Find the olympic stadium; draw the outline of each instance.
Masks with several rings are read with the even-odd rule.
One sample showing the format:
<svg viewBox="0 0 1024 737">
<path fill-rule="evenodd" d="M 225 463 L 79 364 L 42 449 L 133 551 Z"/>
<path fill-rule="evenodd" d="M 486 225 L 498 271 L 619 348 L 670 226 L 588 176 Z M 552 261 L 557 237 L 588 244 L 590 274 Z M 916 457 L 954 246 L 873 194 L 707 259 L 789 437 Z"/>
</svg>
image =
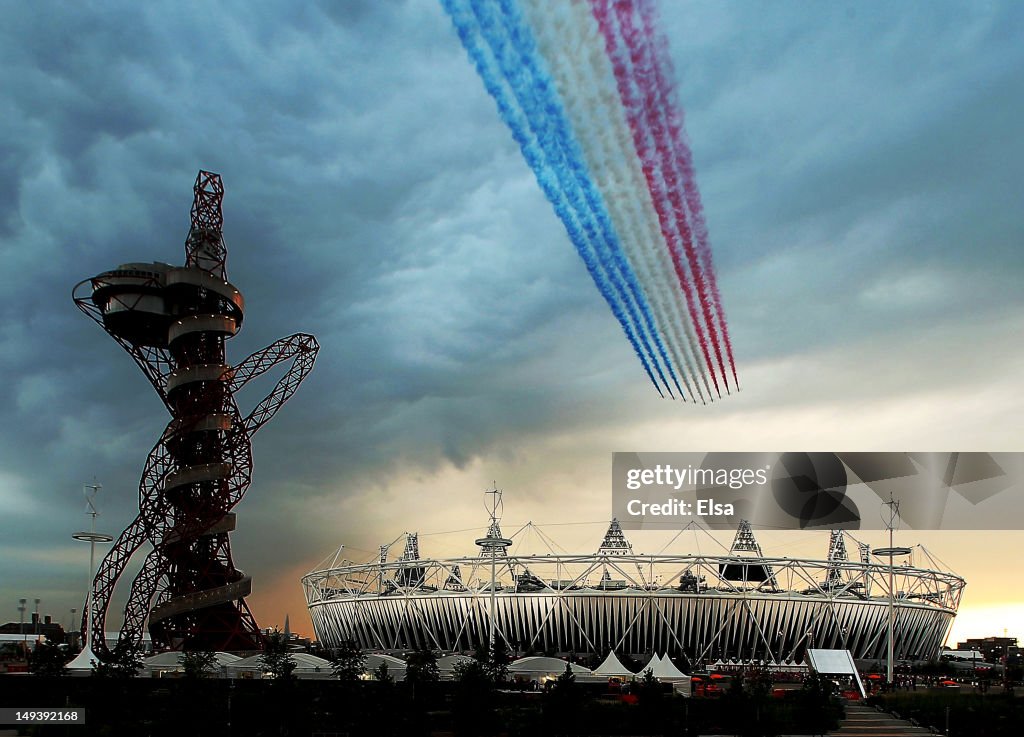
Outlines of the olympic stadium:
<svg viewBox="0 0 1024 737">
<path fill-rule="evenodd" d="M 965 580 L 942 567 L 924 547 L 914 546 L 902 560 L 877 558 L 868 546 L 842 531 L 800 533 L 820 537 L 824 558 L 773 557 L 763 553 L 748 523 L 741 523 L 731 546 L 719 554 L 637 553 L 615 519 L 592 553 L 569 554 L 530 522 L 506 540 L 494 518 L 484 537 L 477 540 L 478 553 L 461 557 L 422 557 L 417 533 L 405 533 L 368 563 L 345 560 L 341 549 L 301 579 L 316 636 L 326 649 L 350 639 L 366 650 L 397 652 L 426 647 L 446 652 L 468 652 L 489 641 L 492 612 L 497 636 L 505 640 L 513 652 L 602 656 L 609 651 L 639 656 L 660 651 L 695 663 L 727 661 L 802 662 L 807 648 L 845 648 L 858 660 L 882 660 L 886 657 L 889 607 L 894 608 L 894 655 L 901 660 L 923 660 L 937 656 L 959 606 Z M 529 531 L 537 533 L 550 552 L 526 554 L 508 551 L 517 538 Z M 401 555 L 390 554 L 404 540 Z"/>
</svg>

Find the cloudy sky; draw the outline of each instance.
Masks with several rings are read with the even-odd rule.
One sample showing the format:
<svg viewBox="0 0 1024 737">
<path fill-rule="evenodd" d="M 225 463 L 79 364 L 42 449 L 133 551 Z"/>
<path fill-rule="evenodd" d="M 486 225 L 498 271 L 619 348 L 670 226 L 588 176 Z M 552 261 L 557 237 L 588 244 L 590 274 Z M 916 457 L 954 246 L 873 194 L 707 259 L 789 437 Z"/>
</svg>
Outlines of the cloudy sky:
<svg viewBox="0 0 1024 737">
<path fill-rule="evenodd" d="M 1024 214 L 1020 201 L 1024 148 L 1018 125 L 1024 111 L 1024 7 L 1016 3 L 664 3 L 664 30 L 670 39 L 743 392 L 706 408 L 658 398 L 485 93 L 438 2 L 234 3 L 213 7 L 200 3 L 25 3 L 6 6 L 0 34 L 0 450 L 0 621 L 17 620 L 17 598 L 42 598 L 41 610 L 63 623 L 84 598 L 85 550 L 69 536 L 87 524 L 80 488 L 94 478 L 103 484 L 101 528 L 116 535 L 136 514 L 140 468 L 167 420 L 157 396 L 125 354 L 72 304 L 73 284 L 125 261 L 181 262 L 195 172 L 202 167 L 223 175 L 229 277 L 248 299 L 245 327 L 228 347 L 234 361 L 292 331 L 314 332 L 322 346 L 316 369 L 291 402 L 255 439 L 256 471 L 232 540 L 236 565 L 254 576 L 253 607 L 262 624 L 310 631 L 297 578 L 342 543 L 358 559 L 409 529 L 428 533 L 483 526 L 482 492 L 494 479 L 506 492 L 506 523 L 595 522 L 556 529 L 569 548 L 592 550 L 610 511 L 610 458 L 614 450 L 1021 450 Z M 970 582 L 954 635 L 1024 634 L 1024 608 L 1004 584 L 1019 574 L 1003 551 L 1024 545 L 1024 532 L 913 534 Z M 764 541 L 823 554 L 827 536 L 798 540 L 779 534 Z M 637 548 L 654 548 L 657 540 L 636 533 Z"/>
</svg>

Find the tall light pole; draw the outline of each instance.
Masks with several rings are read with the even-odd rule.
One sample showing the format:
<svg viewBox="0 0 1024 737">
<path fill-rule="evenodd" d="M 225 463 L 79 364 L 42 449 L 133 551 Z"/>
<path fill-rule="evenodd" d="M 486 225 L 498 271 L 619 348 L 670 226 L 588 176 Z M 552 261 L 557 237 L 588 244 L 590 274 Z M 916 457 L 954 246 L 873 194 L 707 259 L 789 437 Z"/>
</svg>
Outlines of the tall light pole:
<svg viewBox="0 0 1024 737">
<path fill-rule="evenodd" d="M 24 622 L 24 614 L 26 610 L 27 599 L 23 598 L 20 598 L 18 607 L 19 611 L 19 630 L 23 637 L 23 650 L 27 649 Z"/>
<path fill-rule="evenodd" d="M 90 517 L 90 530 L 86 532 L 78 532 L 71 535 L 74 539 L 90 543 L 90 560 L 87 578 L 86 617 L 86 626 L 83 641 L 83 648 L 77 657 L 67 665 L 69 670 L 86 670 L 91 669 L 93 660 L 97 659 L 91 647 L 93 616 L 92 596 L 93 590 L 93 579 L 95 568 L 95 547 L 97 543 L 108 543 L 113 540 L 112 536 L 95 531 L 95 522 L 98 512 L 94 502 L 98 491 L 102 488 L 100 484 L 94 482 L 90 485 L 85 485 L 83 491 L 85 495 L 87 507 L 87 513 Z"/>
<path fill-rule="evenodd" d="M 477 539 L 474 543 L 481 547 L 481 554 L 489 554 L 491 559 L 490 604 L 489 651 L 493 656 L 496 638 L 496 559 L 499 554 L 503 555 L 505 551 L 512 543 L 511 539 L 504 538 L 501 534 L 499 523 L 502 509 L 502 492 L 496 486 L 484 493 L 490 497 L 485 503 L 490 520 L 487 536 Z"/>
<path fill-rule="evenodd" d="M 889 534 L 889 546 L 885 548 L 878 548 L 872 551 L 874 555 L 888 559 L 888 622 L 887 653 L 887 684 L 891 689 L 894 679 L 894 628 L 895 620 L 894 597 L 894 558 L 898 556 L 909 555 L 911 550 L 905 547 L 895 547 L 893 543 L 894 530 L 899 508 L 899 502 L 894 500 L 890 493 L 890 500 L 884 504 L 889 507 L 889 517 L 887 521 L 887 527 Z"/>
<path fill-rule="evenodd" d="M 41 599 L 35 597 L 34 602 L 35 606 L 34 615 L 34 632 L 35 638 L 38 642 L 40 631 L 39 608 L 40 602 L 41 604 Z"/>
</svg>

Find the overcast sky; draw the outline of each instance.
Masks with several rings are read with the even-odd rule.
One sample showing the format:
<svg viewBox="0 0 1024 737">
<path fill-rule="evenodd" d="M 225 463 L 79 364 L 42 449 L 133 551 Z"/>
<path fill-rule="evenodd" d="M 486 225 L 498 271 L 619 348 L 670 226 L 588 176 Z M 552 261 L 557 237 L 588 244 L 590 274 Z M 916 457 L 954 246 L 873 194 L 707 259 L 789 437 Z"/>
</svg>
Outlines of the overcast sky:
<svg viewBox="0 0 1024 737">
<path fill-rule="evenodd" d="M 100 480 L 101 528 L 115 535 L 136 515 L 140 469 L 166 422 L 166 412 L 134 364 L 69 298 L 73 284 L 126 261 L 182 262 L 195 172 L 202 167 L 222 174 L 229 277 L 247 296 L 246 325 L 228 347 L 233 362 L 292 331 L 312 332 L 322 345 L 316 369 L 289 404 L 255 439 L 255 475 L 231 539 L 237 566 L 254 576 L 252 604 L 262 625 L 284 624 L 309 632 L 297 578 L 343 542 L 358 558 L 409 529 L 429 532 L 483 527 L 482 491 L 493 479 L 506 490 L 506 523 L 607 520 L 610 509 L 610 452 L 617 450 L 1021 450 L 1024 305 L 1020 174 L 1024 171 L 1024 7 L 1018 3 L 662 3 L 743 392 L 706 408 L 658 398 L 483 89 L 438 2 L 423 2 L 251 3 L 8 3 L 0 29 L 0 534 L 0 620 L 17 619 L 17 598 L 42 598 L 41 609 L 63 623 L 84 598 L 85 549 L 69 535 L 86 525 L 81 484 Z M 1002 584 L 1018 572 L 987 546 L 1021 546 L 1024 532 L 991 536 L 931 533 L 927 545 L 970 582 L 957 634 L 1024 634 L 1024 609 Z M 557 528 L 572 548 L 593 550 L 602 531 L 591 526 Z M 239 396 L 244 409 L 260 397 L 255 389 Z M 638 549 L 655 545 L 637 533 Z"/>
</svg>

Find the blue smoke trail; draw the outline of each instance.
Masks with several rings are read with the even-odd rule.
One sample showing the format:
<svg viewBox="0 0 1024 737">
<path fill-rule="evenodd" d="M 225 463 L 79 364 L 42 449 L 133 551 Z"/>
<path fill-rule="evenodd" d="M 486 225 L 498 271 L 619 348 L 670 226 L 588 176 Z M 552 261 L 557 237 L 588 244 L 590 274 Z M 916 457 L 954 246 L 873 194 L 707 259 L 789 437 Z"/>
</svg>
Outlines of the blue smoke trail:
<svg viewBox="0 0 1024 737">
<path fill-rule="evenodd" d="M 594 185 L 578 143 L 569 129 L 564 108 L 540 57 L 529 29 L 524 26 L 521 17 L 504 24 L 495 18 L 491 4 L 476 2 L 474 6 L 484 34 L 502 65 L 504 73 L 545 151 L 548 163 L 558 176 L 563 190 L 592 241 L 597 244 L 598 256 L 620 299 L 624 303 L 643 346 L 667 389 L 668 385 L 657 359 L 648 343 L 648 334 L 652 335 L 662 362 L 666 365 L 678 391 L 682 392 L 645 297 L 632 269 L 626 260 L 603 200 Z M 507 30 L 507 25 L 515 29 L 511 37 Z M 638 307 L 643 321 L 635 314 Z"/>
<path fill-rule="evenodd" d="M 457 32 L 488 92 L 496 102 L 500 116 L 512 133 L 526 161 L 534 172 L 537 181 L 558 215 L 594 282 L 622 327 L 645 371 L 658 392 L 663 395 L 649 363 L 641 348 L 630 322 L 626 317 L 605 276 L 594 259 L 588 237 L 567 206 L 565 193 L 559 187 L 557 174 L 544 162 L 544 154 L 538 142 L 531 137 L 528 124 L 502 83 L 502 76 L 489 52 L 484 47 L 474 30 L 476 22 L 472 13 L 461 6 L 459 0 L 441 0 L 443 6 L 451 18 Z"/>
<path fill-rule="evenodd" d="M 579 142 L 574 134 L 561 98 L 529 27 L 516 4 L 508 0 L 499 0 L 504 19 L 496 18 L 492 2 L 472 0 L 484 35 L 502 66 L 506 77 L 540 140 L 548 144 L 545 148 L 548 161 L 559 175 L 562 186 L 593 236 L 597 228 L 596 241 L 601 247 L 598 255 L 620 297 L 626 305 L 634 325 L 640 326 L 639 335 L 663 382 L 668 387 L 657 360 L 646 341 L 649 333 L 679 393 L 683 392 L 656 325 L 649 303 L 632 267 L 628 262 L 602 196 L 595 184 Z M 640 310 L 643 323 L 639 323 L 633 304 Z"/>
</svg>

